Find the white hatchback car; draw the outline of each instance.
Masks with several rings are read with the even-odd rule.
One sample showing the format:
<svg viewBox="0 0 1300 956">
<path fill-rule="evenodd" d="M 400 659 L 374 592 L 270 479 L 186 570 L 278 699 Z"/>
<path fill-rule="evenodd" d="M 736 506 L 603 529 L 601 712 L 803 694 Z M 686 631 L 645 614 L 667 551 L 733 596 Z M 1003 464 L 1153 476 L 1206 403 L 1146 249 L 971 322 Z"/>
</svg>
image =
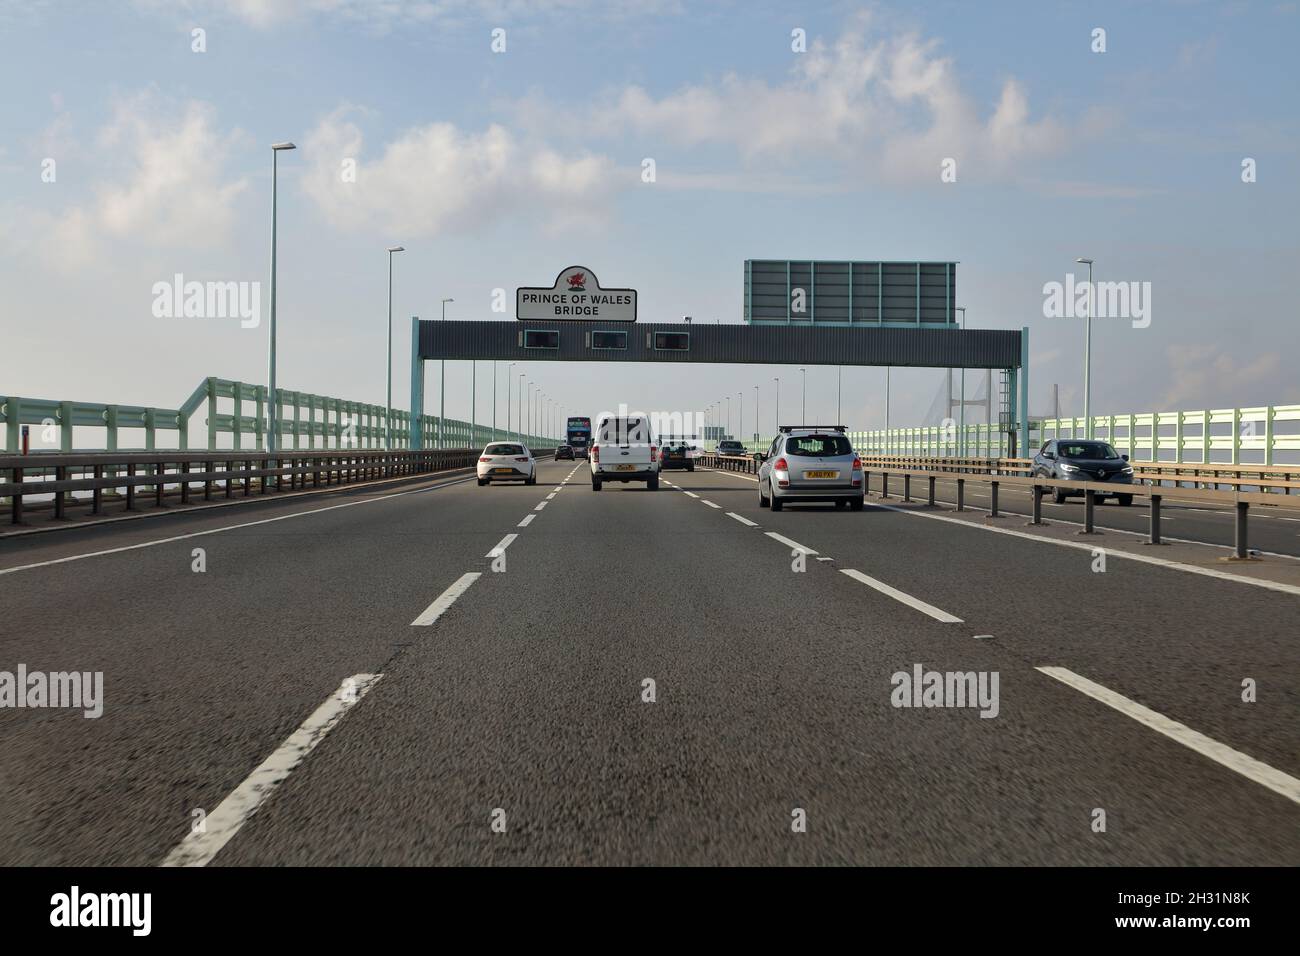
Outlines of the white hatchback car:
<svg viewBox="0 0 1300 956">
<path fill-rule="evenodd" d="M 496 442 L 486 446 L 477 463 L 477 479 L 480 486 L 486 485 L 493 481 L 512 480 L 521 480 L 528 485 L 536 484 L 536 461 L 532 453 L 526 446 L 516 443 Z"/>
</svg>

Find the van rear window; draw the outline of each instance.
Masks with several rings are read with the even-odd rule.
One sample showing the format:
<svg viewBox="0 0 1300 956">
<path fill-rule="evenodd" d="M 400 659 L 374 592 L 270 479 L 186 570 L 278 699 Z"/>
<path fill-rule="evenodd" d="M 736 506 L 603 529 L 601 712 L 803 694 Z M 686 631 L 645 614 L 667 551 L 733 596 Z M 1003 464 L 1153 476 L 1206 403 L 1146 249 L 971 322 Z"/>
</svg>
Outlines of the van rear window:
<svg viewBox="0 0 1300 956">
<path fill-rule="evenodd" d="M 640 417 L 629 417 L 627 418 L 612 418 L 602 421 L 599 426 L 599 442 L 613 444 L 648 444 L 650 440 L 650 433 L 647 419 Z"/>
</svg>

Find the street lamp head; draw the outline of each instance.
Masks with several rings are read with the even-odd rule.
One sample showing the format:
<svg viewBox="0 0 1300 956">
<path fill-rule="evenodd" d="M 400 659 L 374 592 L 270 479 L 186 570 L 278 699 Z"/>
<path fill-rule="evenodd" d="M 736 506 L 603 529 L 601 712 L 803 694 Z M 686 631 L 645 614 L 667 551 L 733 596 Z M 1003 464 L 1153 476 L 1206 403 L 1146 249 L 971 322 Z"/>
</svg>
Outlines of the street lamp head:
<svg viewBox="0 0 1300 956">
<path fill-rule="evenodd" d="M 393 246 L 387 247 L 387 251 L 390 253 L 400 252 L 405 251 L 404 247 L 399 245 L 397 246 Z"/>
<path fill-rule="evenodd" d="M 1078 257 L 1080 258 L 1076 258 L 1076 262 L 1082 264 L 1087 264 L 1091 265 L 1094 264 L 1094 260 L 1090 258 Z"/>
<path fill-rule="evenodd" d="M 291 150 L 296 149 L 296 145 L 294 143 L 285 141 L 287 142 L 274 143 L 271 147 L 273 151 Z"/>
</svg>

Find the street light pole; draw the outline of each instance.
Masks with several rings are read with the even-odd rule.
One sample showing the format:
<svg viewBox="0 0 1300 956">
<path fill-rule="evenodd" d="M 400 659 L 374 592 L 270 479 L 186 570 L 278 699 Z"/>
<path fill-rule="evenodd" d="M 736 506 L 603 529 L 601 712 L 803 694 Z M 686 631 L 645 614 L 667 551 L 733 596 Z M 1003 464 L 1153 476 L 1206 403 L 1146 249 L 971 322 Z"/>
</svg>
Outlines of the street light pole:
<svg viewBox="0 0 1300 956">
<path fill-rule="evenodd" d="M 965 367 L 963 366 L 960 372 L 959 430 L 958 453 L 959 457 L 966 457 L 965 403 L 966 398 L 965 379 Z M 966 311 L 966 307 L 955 307 L 955 311 L 961 313 L 959 329 L 964 331 L 964 323 Z"/>
<path fill-rule="evenodd" d="M 776 383 L 775 396 L 775 400 L 776 410 L 775 414 L 776 420 L 776 427 L 779 434 L 779 385 L 780 381 L 779 377 L 775 377 L 774 382 Z"/>
<path fill-rule="evenodd" d="M 496 415 L 497 405 L 497 382 L 498 360 L 493 360 L 493 406 L 492 429 L 492 440 L 496 441 L 497 419 Z"/>
<path fill-rule="evenodd" d="M 508 439 L 511 432 L 513 392 L 513 374 L 512 369 L 518 363 L 508 363 L 507 376 L 508 391 L 507 400 L 507 423 L 506 434 Z"/>
<path fill-rule="evenodd" d="M 403 246 L 391 246 L 387 248 L 388 254 L 388 322 L 386 379 L 387 383 L 386 412 L 385 418 L 386 432 L 385 450 L 392 450 L 392 429 L 391 425 L 392 409 L 392 292 L 393 253 L 405 251 Z M 413 409 L 412 414 L 416 414 Z"/>
<path fill-rule="evenodd" d="M 475 447 L 476 431 L 476 375 L 477 361 L 472 359 L 471 364 L 471 418 L 470 447 Z"/>
<path fill-rule="evenodd" d="M 278 412 L 276 372 L 277 368 L 276 335 L 277 243 L 278 152 L 297 148 L 292 142 L 272 143 L 273 161 L 272 222 L 269 298 L 269 324 L 268 389 L 267 397 L 270 415 L 266 436 L 266 446 L 268 454 L 274 454 L 278 448 L 279 417 Z"/>
<path fill-rule="evenodd" d="M 526 377 L 522 372 L 519 377 L 521 383 L 518 401 L 519 405 L 518 410 L 518 417 L 516 429 L 516 440 L 522 443 L 523 439 L 524 415 L 524 393 Z"/>
<path fill-rule="evenodd" d="M 1077 263 L 1088 265 L 1088 313 L 1086 323 L 1085 346 L 1084 385 L 1083 405 L 1085 424 L 1085 437 L 1089 439 L 1093 438 L 1093 423 L 1090 411 L 1090 360 L 1091 328 L 1093 313 L 1093 304 L 1095 297 L 1095 287 L 1093 283 L 1093 259 L 1080 257 L 1076 259 Z"/>
<path fill-rule="evenodd" d="M 802 386 L 802 410 L 801 414 L 803 423 L 806 424 L 808 420 L 806 412 L 806 368 L 800 367 Z"/>
<path fill-rule="evenodd" d="M 445 396 L 445 359 L 441 359 L 440 364 L 440 399 L 438 433 L 438 448 L 444 447 Z M 443 298 L 441 302 L 441 319 L 445 322 L 445 307 L 448 302 L 453 302 L 454 298 Z"/>
<path fill-rule="evenodd" d="M 743 413 L 743 391 L 738 393 L 738 417 L 737 440 L 744 442 Z"/>
<path fill-rule="evenodd" d="M 760 386 L 756 384 L 754 387 L 755 393 L 755 440 L 761 443 L 761 428 L 760 405 Z"/>
</svg>

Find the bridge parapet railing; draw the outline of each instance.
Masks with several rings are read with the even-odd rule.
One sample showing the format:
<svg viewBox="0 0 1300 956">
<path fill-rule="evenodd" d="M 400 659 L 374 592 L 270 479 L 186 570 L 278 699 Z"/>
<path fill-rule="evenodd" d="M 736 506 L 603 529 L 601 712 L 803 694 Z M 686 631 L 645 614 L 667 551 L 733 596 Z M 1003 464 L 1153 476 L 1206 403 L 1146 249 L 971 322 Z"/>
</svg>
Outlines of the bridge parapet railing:
<svg viewBox="0 0 1300 956">
<path fill-rule="evenodd" d="M 52 496 L 52 518 L 64 518 L 70 505 L 88 504 L 90 515 L 102 514 L 105 496 L 125 498 L 125 511 L 136 510 L 138 490 L 150 490 L 155 507 L 165 507 L 168 491 L 183 504 L 189 504 L 196 494 L 209 501 L 216 494 L 229 498 L 404 477 L 474 467 L 480 452 L 478 448 L 401 451 L 354 449 L 281 452 L 274 455 L 230 449 L 211 451 L 176 451 L 11 455 L 0 455 L 0 485 L 0 496 L 9 498 L 12 524 L 23 524 L 26 500 L 39 496 Z M 84 500 L 76 497 L 78 492 L 90 492 Z"/>
</svg>

